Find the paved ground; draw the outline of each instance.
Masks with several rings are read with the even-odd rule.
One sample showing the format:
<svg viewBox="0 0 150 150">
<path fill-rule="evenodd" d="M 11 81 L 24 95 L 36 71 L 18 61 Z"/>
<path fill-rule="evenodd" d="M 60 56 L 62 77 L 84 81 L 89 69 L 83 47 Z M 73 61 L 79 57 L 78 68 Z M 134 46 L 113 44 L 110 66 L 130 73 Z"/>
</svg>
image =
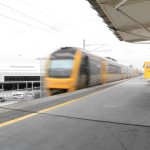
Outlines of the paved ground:
<svg viewBox="0 0 150 150">
<path fill-rule="evenodd" d="M 66 102 L 70 100 L 79 98 L 92 93 L 98 91 L 108 88 L 120 83 L 124 82 L 126 81 L 119 81 L 117 82 L 111 83 L 103 85 L 101 85 L 93 87 L 86 89 L 79 90 L 71 93 L 67 93 L 53 96 L 41 98 L 42 99 L 37 99 L 29 101 L 20 100 L 20 103 L 18 103 L 14 105 L 6 105 L 0 106 L 0 123 L 6 122 L 7 121 L 11 119 L 13 119 L 29 114 L 33 112 L 36 112 L 46 108 L 50 107 Z"/>
<path fill-rule="evenodd" d="M 150 83 L 141 78 L 138 78 L 119 84 L 115 86 L 96 93 L 90 95 L 59 106 L 60 107 L 55 107 L 51 110 L 37 113 L 33 116 L 23 120 L 11 123 L 7 126 L 0 127 L 0 150 L 24 150 L 28 149 L 33 150 L 150 150 L 150 112 L 149 114 L 150 106 Z"/>
<path fill-rule="evenodd" d="M 84 98 L 79 102 L 78 101 L 73 104 L 58 108 L 49 112 L 51 114 L 67 116 L 79 118 L 84 118 L 88 119 L 105 121 L 123 123 L 127 124 L 140 125 L 150 126 L 150 83 L 145 80 L 141 78 L 137 78 L 139 79 L 134 79 L 104 90 Z"/>
</svg>

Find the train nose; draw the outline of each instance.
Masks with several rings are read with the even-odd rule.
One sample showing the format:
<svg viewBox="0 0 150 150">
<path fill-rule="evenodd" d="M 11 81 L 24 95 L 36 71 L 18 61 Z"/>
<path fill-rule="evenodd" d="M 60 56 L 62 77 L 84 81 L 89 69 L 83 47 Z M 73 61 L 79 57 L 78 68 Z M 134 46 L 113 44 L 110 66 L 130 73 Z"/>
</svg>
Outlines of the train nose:
<svg viewBox="0 0 150 150">
<path fill-rule="evenodd" d="M 49 89 L 52 96 L 53 95 L 69 92 L 68 91 L 67 89 L 66 89 Z"/>
</svg>

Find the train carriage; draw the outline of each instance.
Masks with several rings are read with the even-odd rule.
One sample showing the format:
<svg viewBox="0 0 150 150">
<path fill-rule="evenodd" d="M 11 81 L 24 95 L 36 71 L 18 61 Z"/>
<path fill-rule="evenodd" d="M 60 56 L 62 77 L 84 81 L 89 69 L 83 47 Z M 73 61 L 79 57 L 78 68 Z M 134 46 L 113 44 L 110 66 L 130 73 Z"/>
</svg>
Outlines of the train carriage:
<svg viewBox="0 0 150 150">
<path fill-rule="evenodd" d="M 73 91 L 75 90 L 93 86 L 110 82 L 116 81 L 127 78 L 133 76 L 131 72 L 128 72 L 128 67 L 124 67 L 116 62 L 107 58 L 103 58 L 95 56 L 83 51 L 83 50 L 79 48 L 69 47 L 63 47 L 65 48 L 61 48 L 50 55 L 50 57 L 47 61 L 46 69 L 45 86 L 50 96 L 51 95 L 66 92 Z"/>
<path fill-rule="evenodd" d="M 146 79 L 150 79 L 150 62 L 144 62 L 144 78 Z"/>
</svg>

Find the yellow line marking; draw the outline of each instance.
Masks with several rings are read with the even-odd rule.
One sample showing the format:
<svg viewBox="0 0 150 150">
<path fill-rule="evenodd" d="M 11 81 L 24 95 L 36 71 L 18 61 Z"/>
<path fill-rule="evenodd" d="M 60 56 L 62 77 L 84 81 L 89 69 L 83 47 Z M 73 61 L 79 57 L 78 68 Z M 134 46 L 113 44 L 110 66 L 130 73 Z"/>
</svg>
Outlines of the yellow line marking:
<svg viewBox="0 0 150 150">
<path fill-rule="evenodd" d="M 47 112 L 54 109 L 61 107 L 74 102 L 79 100 L 84 97 L 86 96 L 81 97 L 76 99 L 75 99 L 62 103 L 55 106 L 50 107 L 39 111 L 38 112 L 29 114 L 15 119 L 11 120 L 5 122 L 0 124 L 0 127 L 8 126 L 8 125 L 21 121 L 31 117 L 35 116 L 39 114 L 41 114 L 45 112 Z"/>
<path fill-rule="evenodd" d="M 21 117 L 16 119 L 10 120 L 6 122 L 0 124 L 0 127 L 2 127 L 12 124 L 16 122 L 19 122 L 20 121 L 31 117 L 37 115 L 37 113 L 31 113 L 31 114 L 24 116 Z"/>
<path fill-rule="evenodd" d="M 80 100 L 84 98 L 89 96 L 94 95 L 108 89 L 113 88 L 113 87 L 118 85 L 119 84 L 115 85 L 111 87 L 104 89 L 103 89 L 100 91 L 94 92 L 90 94 L 83 96 L 79 98 L 68 101 L 54 106 L 41 110 L 35 113 L 32 113 L 18 118 L 11 120 L 5 122 L 0 124 L 0 127 L 8 126 L 8 125 L 21 121 L 26 119 L 37 115 L 40 114 L 44 113 L 57 108 L 64 106 L 69 104 Z"/>
<path fill-rule="evenodd" d="M 50 107 L 37 112 L 38 113 L 40 114 L 41 113 L 47 112 L 54 109 L 61 107 L 74 102 L 79 100 L 83 98 L 84 97 L 80 97 L 80 98 L 75 99 L 62 103 L 55 106 Z"/>
</svg>

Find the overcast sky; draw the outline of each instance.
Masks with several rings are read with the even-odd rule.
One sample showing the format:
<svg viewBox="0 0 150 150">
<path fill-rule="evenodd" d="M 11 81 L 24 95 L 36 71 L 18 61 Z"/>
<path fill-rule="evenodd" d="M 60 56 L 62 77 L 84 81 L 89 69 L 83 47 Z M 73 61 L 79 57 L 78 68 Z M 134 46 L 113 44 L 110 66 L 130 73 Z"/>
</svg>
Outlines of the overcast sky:
<svg viewBox="0 0 150 150">
<path fill-rule="evenodd" d="M 51 53 L 55 50 L 63 46 L 83 47 L 83 39 L 85 39 L 87 45 L 93 45 L 91 46 L 86 46 L 86 49 L 90 51 L 94 54 L 104 57 L 108 56 L 117 59 L 119 63 L 127 65 L 132 64 L 132 65 L 141 69 L 144 61 L 150 61 L 150 45 L 146 44 L 133 44 L 119 41 L 108 28 L 107 26 L 99 16 L 98 18 L 97 12 L 91 8 L 90 4 L 85 0 L 0 0 L 0 54 L 1 52 L 0 59 L 3 60 L 17 58 L 15 59 L 31 58 L 44 57 Z M 96 44 L 105 44 L 103 45 L 94 45 Z"/>
</svg>

